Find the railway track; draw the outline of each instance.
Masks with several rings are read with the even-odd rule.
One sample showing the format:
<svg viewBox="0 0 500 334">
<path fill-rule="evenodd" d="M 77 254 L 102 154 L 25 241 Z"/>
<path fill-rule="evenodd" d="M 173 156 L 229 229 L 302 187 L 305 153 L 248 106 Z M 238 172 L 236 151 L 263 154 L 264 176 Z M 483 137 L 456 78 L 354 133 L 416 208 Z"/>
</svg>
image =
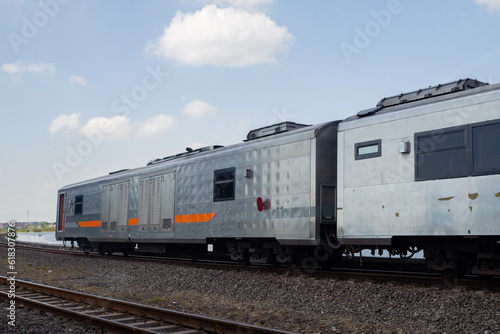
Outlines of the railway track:
<svg viewBox="0 0 500 334">
<path fill-rule="evenodd" d="M 15 279 L 15 301 L 49 312 L 64 316 L 87 324 L 99 327 L 114 333 L 167 333 L 186 334 L 209 333 L 222 333 L 284 334 L 288 332 L 249 325 L 159 308 L 103 297 Z M 0 276 L 0 297 L 9 300 L 10 283 L 5 276 Z"/>
<path fill-rule="evenodd" d="M 243 267 L 235 263 L 229 262 L 215 262 L 206 260 L 200 261 L 195 261 L 188 259 L 178 259 L 154 256 L 135 255 L 131 255 L 127 257 L 121 256 L 112 256 L 106 255 L 105 258 L 110 258 L 122 261 L 135 261 L 159 263 L 165 263 L 192 266 L 209 269 L 230 270 L 243 270 L 251 272 L 256 271 L 276 272 L 283 274 L 290 274 L 307 275 L 325 278 L 348 279 L 373 280 L 377 281 L 413 283 L 423 285 L 436 285 L 448 287 L 461 286 L 471 288 L 482 289 L 486 288 L 497 291 L 500 290 L 500 277 L 487 277 L 469 276 L 456 279 L 447 279 L 443 278 L 436 273 L 395 270 L 373 269 L 346 267 L 333 268 L 326 270 L 319 268 L 293 268 L 275 267 L 267 265 L 255 265 Z M 68 250 L 30 246 L 17 244 L 15 248 L 33 251 L 37 251 L 59 254 L 89 257 L 87 256 L 100 257 L 104 257 L 96 253 L 86 254 L 77 249 L 73 250 Z M 376 265 L 381 265 L 380 260 L 376 258 L 374 261 Z M 0 242 L 0 247 L 6 247 L 6 244 Z M 365 257 L 364 259 L 365 263 L 369 262 Z M 348 261 L 344 262 L 349 265 Z"/>
</svg>

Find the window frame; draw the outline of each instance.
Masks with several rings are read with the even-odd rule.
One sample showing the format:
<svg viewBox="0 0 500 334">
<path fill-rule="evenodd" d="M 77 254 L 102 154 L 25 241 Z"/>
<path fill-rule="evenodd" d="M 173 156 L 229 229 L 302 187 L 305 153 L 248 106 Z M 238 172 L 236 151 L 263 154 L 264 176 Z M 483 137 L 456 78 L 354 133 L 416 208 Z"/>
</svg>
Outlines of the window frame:
<svg viewBox="0 0 500 334">
<path fill-rule="evenodd" d="M 372 158 L 379 157 L 382 155 L 382 150 L 381 139 L 377 139 L 375 140 L 368 141 L 356 143 L 355 144 L 354 146 L 355 160 L 360 160 Z M 371 146 L 375 146 L 376 144 L 378 148 L 378 151 L 373 153 L 359 154 L 359 148 L 367 147 Z"/>
<path fill-rule="evenodd" d="M 214 169 L 213 190 L 213 202 L 217 202 L 230 201 L 235 199 L 235 190 L 236 184 L 235 180 L 236 178 L 235 167 L 229 167 L 231 168 L 226 168 L 215 170 Z M 223 197 L 216 197 L 216 189 L 217 191 L 219 185 L 225 184 L 229 184 L 232 183 L 232 192 L 231 196 Z M 232 173 L 232 178 L 227 180 L 219 181 L 217 179 L 217 175 L 224 173 Z"/>
<path fill-rule="evenodd" d="M 470 175 L 473 176 L 491 175 L 500 174 L 500 168 L 496 171 L 475 171 L 475 161 L 474 152 L 475 154 L 474 143 L 473 130 L 480 127 L 497 124 L 500 125 L 500 119 L 495 119 L 497 120 L 493 120 L 476 123 L 470 124 L 468 129 L 469 139 L 468 145 L 469 145 L 468 149 L 469 153 L 470 169 Z"/>
<path fill-rule="evenodd" d="M 470 175 L 469 141 L 469 134 L 468 125 L 462 125 L 460 126 L 450 127 L 415 133 L 414 136 L 414 165 L 415 181 L 436 180 L 458 178 L 465 177 Z M 458 149 L 464 149 L 465 171 L 464 173 L 457 175 L 453 175 L 444 177 L 428 176 L 419 176 L 419 162 L 418 158 L 420 154 L 440 152 L 456 150 Z M 432 136 L 441 135 L 445 135 L 451 133 L 458 132 L 460 131 L 463 133 L 464 137 L 463 145 L 456 145 L 445 147 L 440 147 L 432 149 L 419 149 L 419 139 Z"/>
</svg>

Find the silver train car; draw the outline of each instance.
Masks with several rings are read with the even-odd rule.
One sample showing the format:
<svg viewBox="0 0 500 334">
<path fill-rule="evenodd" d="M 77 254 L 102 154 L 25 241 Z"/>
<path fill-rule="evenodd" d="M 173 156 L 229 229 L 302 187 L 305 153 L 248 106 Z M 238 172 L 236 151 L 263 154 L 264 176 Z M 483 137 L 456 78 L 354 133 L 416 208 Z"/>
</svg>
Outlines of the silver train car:
<svg viewBox="0 0 500 334">
<path fill-rule="evenodd" d="M 137 247 L 139 252 L 166 254 L 223 254 L 238 262 L 301 263 L 331 265 L 346 253 L 355 254 L 364 249 L 408 257 L 422 250 L 430 268 L 448 275 L 468 273 L 500 275 L 500 84 L 490 85 L 469 79 L 465 79 L 383 99 L 373 108 L 361 111 L 348 119 L 310 126 L 287 122 L 251 131 L 244 142 L 227 147 L 215 146 L 194 150 L 150 162 L 145 167 L 115 172 L 109 175 L 67 186 L 59 190 L 56 239 L 76 242 L 85 251 L 130 253 Z"/>
<path fill-rule="evenodd" d="M 116 172 L 106 176 L 63 187 L 58 194 L 59 203 L 56 239 L 75 241 L 87 252 L 96 250 L 102 253 L 118 251 L 129 253 L 137 245 L 140 252 L 167 254 L 175 252 L 191 253 L 209 250 L 216 252 L 227 250 L 233 260 L 243 262 L 273 259 L 283 263 L 290 262 L 297 256 L 295 246 L 318 246 L 323 224 L 333 224 L 335 212 L 336 156 L 337 121 L 309 127 L 285 121 L 285 123 L 250 131 L 245 142 L 227 147 L 215 146 L 194 150 L 150 162 L 146 167 Z"/>
<path fill-rule="evenodd" d="M 374 108 L 362 111 L 340 123 L 338 135 L 338 162 L 337 237 L 341 244 L 349 245 L 387 247 L 402 255 L 422 249 L 430 267 L 441 272 L 454 274 L 469 271 L 478 274 L 500 274 L 500 84 L 490 85 L 470 79 L 466 79 L 384 99 Z"/>
</svg>

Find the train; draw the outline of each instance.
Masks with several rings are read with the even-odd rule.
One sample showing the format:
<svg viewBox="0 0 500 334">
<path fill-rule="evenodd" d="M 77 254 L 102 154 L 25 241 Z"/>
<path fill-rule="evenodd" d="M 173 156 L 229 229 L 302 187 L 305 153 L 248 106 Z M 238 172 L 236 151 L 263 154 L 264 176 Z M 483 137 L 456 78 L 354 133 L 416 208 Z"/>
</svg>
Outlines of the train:
<svg viewBox="0 0 500 334">
<path fill-rule="evenodd" d="M 104 254 L 137 252 L 150 254 L 225 257 L 242 264 L 267 263 L 278 265 L 309 265 L 330 266 L 341 261 L 344 255 L 354 256 L 365 250 L 408 258 L 421 251 L 429 268 L 447 276 L 467 274 L 500 275 L 500 84 L 489 84 L 473 79 L 462 79 L 381 99 L 374 107 L 360 111 L 346 119 L 310 125 L 287 121 L 252 130 L 242 142 L 227 146 L 216 145 L 197 149 L 187 148 L 185 152 L 153 160 L 138 168 L 122 170 L 66 186 L 57 191 L 56 239 L 76 243 L 83 251 Z"/>
</svg>

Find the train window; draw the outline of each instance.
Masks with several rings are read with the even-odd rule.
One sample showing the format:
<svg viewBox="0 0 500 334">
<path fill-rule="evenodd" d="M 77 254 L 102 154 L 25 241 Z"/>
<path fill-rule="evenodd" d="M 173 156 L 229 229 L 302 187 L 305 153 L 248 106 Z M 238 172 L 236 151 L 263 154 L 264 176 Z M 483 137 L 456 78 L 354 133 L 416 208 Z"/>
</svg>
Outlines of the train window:
<svg viewBox="0 0 500 334">
<path fill-rule="evenodd" d="M 220 201 L 235 200 L 235 168 L 225 168 L 227 169 L 222 169 L 214 171 L 214 190 L 213 201 Z"/>
<path fill-rule="evenodd" d="M 415 134 L 416 152 L 415 177 L 417 181 L 423 180 L 442 179 L 465 176 L 468 174 L 467 164 L 466 133 L 466 127 L 453 128 Z"/>
<path fill-rule="evenodd" d="M 74 215 L 82 215 L 83 211 L 83 195 L 77 195 L 79 196 L 75 196 L 75 202 Z"/>
<path fill-rule="evenodd" d="M 380 139 L 378 140 L 374 140 L 365 142 L 357 143 L 355 145 L 355 160 L 365 159 L 369 158 L 380 157 L 381 155 L 381 141 Z"/>
<path fill-rule="evenodd" d="M 475 175 L 500 173 L 500 122 L 493 123 L 489 122 L 490 123 L 483 123 L 475 126 L 471 126 L 472 148 L 472 173 Z"/>
</svg>

